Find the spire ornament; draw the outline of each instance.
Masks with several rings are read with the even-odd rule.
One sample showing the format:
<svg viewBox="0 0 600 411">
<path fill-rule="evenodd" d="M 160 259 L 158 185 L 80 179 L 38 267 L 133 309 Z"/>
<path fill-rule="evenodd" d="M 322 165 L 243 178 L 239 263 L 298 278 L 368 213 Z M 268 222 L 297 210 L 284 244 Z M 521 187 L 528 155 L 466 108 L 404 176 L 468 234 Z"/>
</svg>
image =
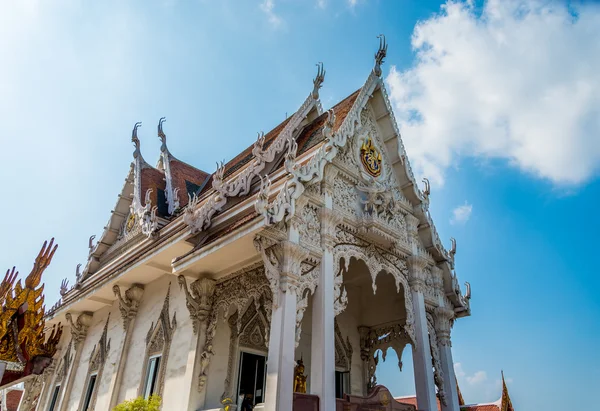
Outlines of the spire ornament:
<svg viewBox="0 0 600 411">
<path fill-rule="evenodd" d="M 163 124 L 166 120 L 166 118 L 162 116 L 159 120 L 158 127 L 158 136 L 162 143 L 161 147 L 161 151 L 163 151 L 163 152 L 167 150 L 166 141 L 166 136 L 163 130 Z"/>
<path fill-rule="evenodd" d="M 380 34 L 380 35 L 376 37 L 380 40 L 379 44 L 379 48 L 375 55 L 375 65 L 373 71 L 376 76 L 381 77 L 382 73 L 381 67 L 387 54 L 387 45 L 384 34 Z"/>
<path fill-rule="evenodd" d="M 140 122 L 136 122 L 132 131 L 132 135 L 131 140 L 135 147 L 135 150 L 133 154 L 134 158 L 137 158 L 140 153 L 140 141 L 137 135 L 137 132 L 138 128 L 143 124 Z"/>
<path fill-rule="evenodd" d="M 322 84 L 324 80 L 326 71 L 325 72 L 323 64 L 324 63 L 320 62 L 316 64 L 316 65 L 318 69 L 316 77 L 313 79 L 313 83 L 314 87 L 313 86 L 312 96 L 314 100 L 318 100 L 319 98 L 319 90 L 322 86 Z"/>
</svg>

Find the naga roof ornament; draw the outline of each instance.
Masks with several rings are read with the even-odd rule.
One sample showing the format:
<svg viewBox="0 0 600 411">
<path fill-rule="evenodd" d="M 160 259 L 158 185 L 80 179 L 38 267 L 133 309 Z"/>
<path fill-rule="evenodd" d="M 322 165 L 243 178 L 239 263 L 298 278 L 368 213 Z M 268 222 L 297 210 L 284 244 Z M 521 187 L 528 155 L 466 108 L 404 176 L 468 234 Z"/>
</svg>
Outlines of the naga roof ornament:
<svg viewBox="0 0 600 411">
<path fill-rule="evenodd" d="M 23 288 L 20 280 L 16 281 L 18 274 L 14 267 L 8 271 L 0 285 L 0 303 L 2 307 L 0 314 L 0 361 L 16 363 L 22 366 L 22 371 L 6 371 L 2 377 L 1 386 L 32 374 L 39 375 L 50 365 L 62 333 L 62 327 L 60 323 L 54 326 L 47 341 L 45 334 L 44 284 L 40 285 L 42 274 L 50 263 L 57 248 L 53 238 L 49 243 L 45 242 L 35 261 L 32 271 L 25 279 Z"/>
<path fill-rule="evenodd" d="M 318 69 L 317 74 L 313 82 L 314 88 L 313 86 L 312 96 L 314 100 L 318 100 L 319 98 L 319 90 L 322 86 L 322 84 L 324 80 L 326 71 L 325 72 L 323 64 L 324 63 L 320 62 L 316 64 L 316 65 Z"/>
<path fill-rule="evenodd" d="M 140 150 L 140 141 L 137 135 L 137 132 L 138 128 L 143 124 L 140 122 L 136 122 L 132 131 L 132 135 L 131 140 L 135 147 L 135 150 L 132 157 L 137 158 L 139 154 L 140 155 L 141 151 Z"/>
<path fill-rule="evenodd" d="M 385 39 L 385 35 L 381 34 L 377 36 L 380 40 L 379 48 L 375 55 L 375 65 L 373 69 L 375 75 L 381 78 L 382 72 L 381 67 L 387 54 L 387 44 Z"/>
</svg>

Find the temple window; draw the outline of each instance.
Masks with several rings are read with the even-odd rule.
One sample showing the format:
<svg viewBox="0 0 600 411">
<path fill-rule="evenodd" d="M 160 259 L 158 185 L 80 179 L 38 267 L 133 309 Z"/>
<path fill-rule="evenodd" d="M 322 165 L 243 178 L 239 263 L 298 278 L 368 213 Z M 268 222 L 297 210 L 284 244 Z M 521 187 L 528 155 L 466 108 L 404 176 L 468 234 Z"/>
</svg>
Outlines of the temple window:
<svg viewBox="0 0 600 411">
<path fill-rule="evenodd" d="M 335 382 L 336 398 L 344 398 L 344 394 L 349 394 L 349 381 L 350 371 L 339 371 L 335 370 Z"/>
<path fill-rule="evenodd" d="M 156 355 L 151 357 L 148 361 L 147 368 L 147 372 L 145 380 L 144 391 L 144 398 L 147 398 L 156 392 L 158 376 L 160 368 L 161 355 Z"/>
<path fill-rule="evenodd" d="M 89 378 L 87 386 L 85 393 L 85 396 L 83 406 L 81 410 L 84 411 L 88 411 L 90 408 L 90 404 L 91 404 L 96 385 L 97 375 L 98 374 L 92 374 Z"/>
<path fill-rule="evenodd" d="M 48 410 L 49 411 L 54 411 L 58 401 L 58 397 L 60 392 L 60 384 L 57 384 L 54 389 Z"/>
</svg>

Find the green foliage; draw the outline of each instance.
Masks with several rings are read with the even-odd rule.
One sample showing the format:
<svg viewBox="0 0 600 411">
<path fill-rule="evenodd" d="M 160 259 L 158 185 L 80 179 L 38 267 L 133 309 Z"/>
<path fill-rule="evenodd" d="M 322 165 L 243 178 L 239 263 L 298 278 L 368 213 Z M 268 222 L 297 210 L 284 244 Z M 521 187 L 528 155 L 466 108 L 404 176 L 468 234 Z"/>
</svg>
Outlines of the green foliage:
<svg viewBox="0 0 600 411">
<path fill-rule="evenodd" d="M 159 411 L 161 403 L 161 397 L 157 395 L 152 395 L 147 399 L 142 398 L 144 397 L 139 397 L 133 400 L 129 400 L 122 403 L 115 407 L 112 411 Z"/>
</svg>

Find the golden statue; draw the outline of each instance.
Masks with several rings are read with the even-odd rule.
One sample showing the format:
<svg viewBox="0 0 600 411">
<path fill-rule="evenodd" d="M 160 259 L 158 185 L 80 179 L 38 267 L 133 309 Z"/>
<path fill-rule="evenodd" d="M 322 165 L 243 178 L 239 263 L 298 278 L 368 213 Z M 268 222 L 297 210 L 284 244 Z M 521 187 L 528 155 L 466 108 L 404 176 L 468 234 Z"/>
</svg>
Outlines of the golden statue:
<svg viewBox="0 0 600 411">
<path fill-rule="evenodd" d="M 296 368 L 295 366 L 294 371 L 294 392 L 301 393 L 306 393 L 306 389 L 307 377 L 304 373 L 305 369 L 302 358 L 297 362 Z"/>
<path fill-rule="evenodd" d="M 57 247 L 52 239 L 49 244 L 45 242 L 35 261 L 32 271 L 25 279 L 23 287 L 20 280 L 16 281 L 18 274 L 14 267 L 6 272 L 6 276 L 0 284 L 0 304 L 2 308 L 0 312 L 0 361 L 16 363 L 23 365 L 22 371 L 5 371 L 0 377 L 0 387 L 14 381 L 32 374 L 39 375 L 51 363 L 62 333 L 62 325 L 54 326 L 48 339 L 46 339 L 45 320 L 44 297 L 43 293 L 44 285 L 40 285 L 42 274 L 50 263 Z"/>
</svg>

